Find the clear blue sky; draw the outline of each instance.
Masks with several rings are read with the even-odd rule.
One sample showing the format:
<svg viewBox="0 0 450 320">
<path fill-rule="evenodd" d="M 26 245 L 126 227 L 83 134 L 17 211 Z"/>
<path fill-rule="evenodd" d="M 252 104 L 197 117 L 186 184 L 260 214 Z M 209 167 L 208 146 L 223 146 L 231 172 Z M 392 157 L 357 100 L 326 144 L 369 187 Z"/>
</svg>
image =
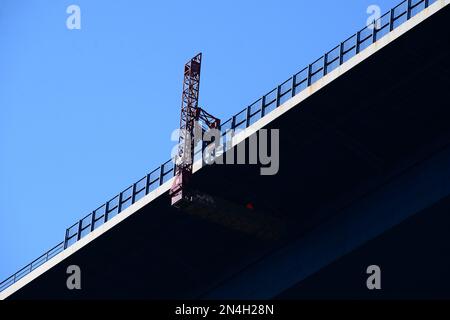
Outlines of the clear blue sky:
<svg viewBox="0 0 450 320">
<path fill-rule="evenodd" d="M 203 52 L 202 76 L 200 102 L 209 111 L 225 120 L 330 49 L 365 25 L 368 5 L 378 4 L 384 13 L 400 0 L 321 0 L 226 1 L 72 0 L 0 0 L 0 281 L 7 277 L 63 239 L 65 228 L 169 158 L 173 143 L 169 135 L 179 125 L 183 64 L 199 51 Z M 66 9 L 71 3 L 81 7 L 81 30 L 67 30 L 66 25 Z"/>
</svg>

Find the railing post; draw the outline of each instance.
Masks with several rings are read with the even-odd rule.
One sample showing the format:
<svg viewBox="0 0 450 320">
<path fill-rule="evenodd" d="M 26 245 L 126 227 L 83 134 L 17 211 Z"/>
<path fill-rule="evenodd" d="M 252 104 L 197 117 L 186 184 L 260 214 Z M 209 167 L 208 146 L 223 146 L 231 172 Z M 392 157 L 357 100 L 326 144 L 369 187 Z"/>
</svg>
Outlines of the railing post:
<svg viewBox="0 0 450 320">
<path fill-rule="evenodd" d="M 339 56 L 339 65 L 342 65 L 344 60 L 343 58 L 344 50 L 344 43 L 342 42 L 340 43 Z"/>
<path fill-rule="evenodd" d="M 411 6 L 412 0 L 407 0 L 407 19 L 408 21 L 411 17 Z"/>
<path fill-rule="evenodd" d="M 236 122 L 235 117 L 237 116 L 233 115 L 232 117 L 231 124 L 231 129 L 234 130 L 235 128 L 235 124 Z"/>
<path fill-rule="evenodd" d="M 279 107 L 280 105 L 280 101 L 281 89 L 281 85 L 278 85 L 276 92 L 276 107 Z"/>
<path fill-rule="evenodd" d="M 135 199 L 136 193 L 135 195 L 136 191 L 136 183 L 133 183 L 132 190 L 132 197 L 131 201 L 132 200 L 131 204 L 134 204 L 135 203 Z"/>
<path fill-rule="evenodd" d="M 67 249 L 68 243 L 68 235 L 69 229 L 66 229 L 64 243 L 64 249 Z"/>
<path fill-rule="evenodd" d="M 376 35 L 377 37 L 377 22 L 374 18 L 373 24 L 373 28 L 372 43 L 375 43 L 377 40 Z"/>
<path fill-rule="evenodd" d="M 82 226 L 82 220 L 83 219 L 79 220 L 78 227 L 77 236 L 77 240 L 78 242 L 81 238 Z"/>
<path fill-rule="evenodd" d="M 392 9 L 390 11 L 390 31 L 393 31 L 394 27 L 395 17 L 395 11 L 396 10 Z"/>
<path fill-rule="evenodd" d="M 328 59 L 328 53 L 325 53 L 324 58 L 323 73 L 324 76 L 327 75 Z"/>
<path fill-rule="evenodd" d="M 261 103 L 261 118 L 263 118 L 265 114 L 265 102 L 266 98 L 265 94 L 262 98 Z"/>
<path fill-rule="evenodd" d="M 424 3 L 425 8 L 428 8 L 429 4 L 429 0 L 425 0 L 425 5 Z"/>
<path fill-rule="evenodd" d="M 107 222 L 109 217 L 109 201 L 107 201 L 105 205 L 105 209 L 104 222 Z"/>
<path fill-rule="evenodd" d="M 121 212 L 122 208 L 123 192 L 121 192 L 119 193 L 118 202 L 118 209 L 117 214 L 119 214 Z"/>
<path fill-rule="evenodd" d="M 295 93 L 296 87 L 296 81 L 297 75 L 295 75 L 297 74 L 293 75 L 292 80 L 291 92 L 291 96 L 293 97 L 297 94 Z"/>
<path fill-rule="evenodd" d="M 355 48 L 356 54 L 359 54 L 360 50 L 360 32 L 359 30 L 356 34 L 356 46 Z"/>
<path fill-rule="evenodd" d="M 249 127 L 250 124 L 251 110 L 250 106 L 247 107 L 246 116 L 246 127 Z"/>
<path fill-rule="evenodd" d="M 150 181 L 151 177 L 150 178 L 150 173 L 146 175 L 146 181 L 145 194 L 147 195 L 149 192 L 150 185 Z"/>
<path fill-rule="evenodd" d="M 95 221 L 95 211 L 92 212 L 91 225 L 91 232 L 94 231 Z"/>
<path fill-rule="evenodd" d="M 312 69 L 312 65 L 310 64 L 308 65 L 307 80 L 307 85 L 310 86 L 312 82 L 311 79 Z"/>
<path fill-rule="evenodd" d="M 164 172 L 164 165 L 161 165 L 160 168 L 159 184 L 161 186 L 163 184 Z M 192 162 L 192 159 L 191 160 Z"/>
</svg>

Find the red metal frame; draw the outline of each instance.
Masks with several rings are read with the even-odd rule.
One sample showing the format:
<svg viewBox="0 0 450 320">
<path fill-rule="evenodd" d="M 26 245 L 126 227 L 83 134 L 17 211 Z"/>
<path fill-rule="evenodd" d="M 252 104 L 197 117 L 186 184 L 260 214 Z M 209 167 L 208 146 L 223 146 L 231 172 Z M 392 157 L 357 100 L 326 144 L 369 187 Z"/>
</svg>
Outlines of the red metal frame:
<svg viewBox="0 0 450 320">
<path fill-rule="evenodd" d="M 184 68 L 184 74 L 182 98 L 180 125 L 180 132 L 175 173 L 175 179 L 170 192 L 172 205 L 178 206 L 182 206 L 186 201 L 190 201 L 188 193 L 186 191 L 186 186 L 192 174 L 192 168 L 194 156 L 194 149 L 198 138 L 194 133 L 199 120 L 202 120 L 208 128 L 220 128 L 220 120 L 214 117 L 202 109 L 198 106 L 200 82 L 201 60 L 203 54 L 199 53 L 187 63 Z"/>
</svg>

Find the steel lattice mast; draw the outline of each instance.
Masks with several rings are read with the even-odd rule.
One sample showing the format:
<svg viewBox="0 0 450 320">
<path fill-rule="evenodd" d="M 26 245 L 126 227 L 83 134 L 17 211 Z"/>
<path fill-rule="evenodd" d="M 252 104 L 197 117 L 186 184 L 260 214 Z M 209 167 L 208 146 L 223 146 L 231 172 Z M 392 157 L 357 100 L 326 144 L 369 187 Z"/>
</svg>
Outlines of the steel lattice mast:
<svg viewBox="0 0 450 320">
<path fill-rule="evenodd" d="M 182 97 L 179 140 L 175 173 L 175 181 L 170 191 L 172 205 L 181 206 L 190 200 L 186 187 L 192 173 L 192 169 L 194 158 L 194 148 L 199 138 L 196 129 L 202 130 L 197 121 L 202 120 L 208 128 L 220 128 L 220 120 L 212 116 L 198 106 L 199 102 L 200 77 L 202 54 L 200 53 L 193 58 L 185 64 Z"/>
</svg>

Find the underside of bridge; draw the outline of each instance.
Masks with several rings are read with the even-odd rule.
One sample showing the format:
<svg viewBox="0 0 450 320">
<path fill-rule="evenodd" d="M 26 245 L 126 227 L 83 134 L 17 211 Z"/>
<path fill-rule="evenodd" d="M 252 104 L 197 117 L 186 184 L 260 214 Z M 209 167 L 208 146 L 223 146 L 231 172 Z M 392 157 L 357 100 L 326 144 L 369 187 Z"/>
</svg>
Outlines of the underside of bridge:
<svg viewBox="0 0 450 320">
<path fill-rule="evenodd" d="M 207 207 L 197 206 L 182 210 L 171 207 L 168 194 L 164 194 L 11 295 L 12 299 L 35 298 L 305 298 L 371 298 L 448 297 L 450 283 L 448 250 L 450 246 L 450 106 L 449 102 L 450 56 L 450 10 L 447 6 L 270 123 L 266 129 L 280 129 L 280 166 L 277 175 L 262 176 L 258 165 L 213 165 L 205 167 L 194 174 L 190 186 L 214 199 L 214 204 Z M 382 291 L 369 291 L 366 287 L 366 266 L 378 264 L 382 271 Z M 67 290 L 66 267 L 77 264 L 82 269 L 82 290 Z"/>
</svg>

